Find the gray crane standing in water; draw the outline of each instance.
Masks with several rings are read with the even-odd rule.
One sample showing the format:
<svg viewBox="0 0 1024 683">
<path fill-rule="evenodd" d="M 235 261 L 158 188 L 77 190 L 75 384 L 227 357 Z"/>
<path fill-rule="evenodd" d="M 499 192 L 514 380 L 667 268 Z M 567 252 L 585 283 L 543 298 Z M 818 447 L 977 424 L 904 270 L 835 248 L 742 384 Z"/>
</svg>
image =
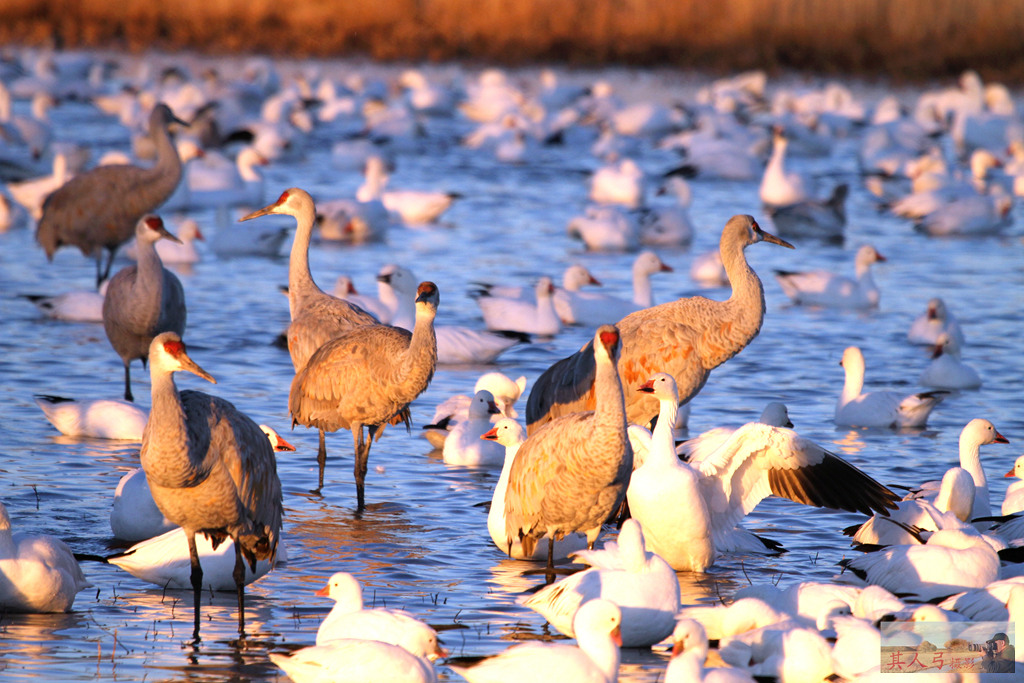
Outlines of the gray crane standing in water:
<svg viewBox="0 0 1024 683">
<path fill-rule="evenodd" d="M 125 372 L 125 400 L 132 401 L 130 374 L 130 363 L 139 358 L 144 368 L 150 353 L 150 344 L 154 337 L 162 332 L 172 331 L 180 335 L 184 334 L 187 314 L 183 289 L 178 277 L 163 266 L 155 247 L 157 241 L 164 238 L 180 243 L 178 239 L 165 228 L 159 216 L 149 215 L 138 221 L 135 233 L 138 246 L 137 264 L 126 267 L 117 272 L 108 285 L 102 308 L 103 325 L 110 343 L 123 361 Z"/>
<path fill-rule="evenodd" d="M 408 405 L 427 388 L 436 368 L 437 348 L 433 324 L 439 301 L 439 291 L 432 282 L 421 282 L 417 290 L 415 323 L 412 331 L 381 324 L 360 326 L 328 342 L 319 348 L 293 379 L 289 397 L 289 410 L 295 423 L 328 431 L 346 428 L 352 430 L 355 446 L 354 472 L 357 491 L 357 510 L 365 508 L 364 485 L 370 447 L 386 424 L 392 423 L 396 416 L 408 413 Z M 321 463 L 320 486 L 323 479 L 323 467 Z M 364 436 L 364 426 L 369 436 Z"/>
<path fill-rule="evenodd" d="M 97 286 L 108 278 L 115 253 L 122 244 L 131 238 L 136 224 L 142 216 L 155 210 L 172 194 L 182 177 L 182 163 L 168 131 L 171 123 L 186 124 L 175 116 L 167 106 L 161 103 L 155 106 L 149 117 L 149 134 L 156 148 L 156 163 L 148 168 L 127 164 L 104 165 L 77 175 L 50 195 L 44 203 L 36 237 L 50 261 L 59 247 L 67 245 L 78 247 L 85 256 L 95 256 L 97 268 Z M 104 268 L 101 264 L 104 249 L 109 254 Z"/>
<path fill-rule="evenodd" d="M 244 639 L 244 560 L 254 573 L 257 560 L 274 561 L 281 528 L 283 511 L 282 492 L 272 443 L 255 422 L 224 399 L 194 390 L 178 391 L 172 378 L 175 372 L 188 371 L 211 382 L 216 381 L 187 355 L 186 347 L 175 332 L 163 332 L 152 341 L 149 354 L 152 404 L 142 443 L 140 458 L 155 504 L 168 520 L 184 528 L 188 541 L 194 602 L 194 642 L 199 642 L 202 571 L 194 535 L 201 532 L 211 539 L 214 548 L 230 536 L 236 549 L 233 576 L 237 591 L 239 636 Z"/>
<path fill-rule="evenodd" d="M 510 469 L 505 500 L 506 534 L 509 552 L 515 540 L 521 541 L 524 555 L 530 558 L 539 539 L 548 535 L 547 575 L 549 583 L 554 579 L 553 558 L 554 542 L 571 533 L 583 533 L 587 536 L 588 547 L 592 547 L 604 523 L 619 507 L 625 497 L 633 465 L 633 454 L 628 435 L 623 390 L 616 367 L 621 351 L 620 333 L 614 325 L 602 325 L 596 331 L 590 350 L 596 368 L 593 390 L 596 409 L 564 415 L 545 424 L 521 444 Z"/>
<path fill-rule="evenodd" d="M 296 374 L 301 371 L 315 351 L 329 341 L 360 326 L 378 324 L 377 318 L 356 305 L 322 291 L 313 279 L 310 271 L 308 255 L 316 213 L 314 202 L 307 192 L 299 188 L 291 188 L 284 191 L 277 201 L 240 219 L 244 221 L 270 214 L 290 215 L 296 219 L 296 229 L 290 253 L 288 294 L 291 322 L 287 330 L 288 348 Z M 322 488 L 326 458 L 325 435 L 322 427 L 319 431 L 318 465 L 320 473 L 317 494 Z M 408 412 L 404 410 L 395 422 L 408 420 Z"/>
<path fill-rule="evenodd" d="M 790 244 L 762 230 L 751 215 L 735 215 L 725 224 L 720 240 L 720 254 L 732 288 L 730 299 L 718 302 L 701 296 L 686 297 L 631 313 L 616 323 L 622 337 L 622 357 L 617 366 L 623 386 L 636 387 L 656 372 L 668 372 L 677 380 L 680 404 L 686 403 L 702 389 L 711 371 L 743 350 L 759 333 L 765 313 L 763 284 L 745 259 L 744 248 L 762 241 L 793 248 Z M 595 408 L 595 396 L 592 390 L 595 374 L 594 350 L 589 342 L 583 349 L 553 364 L 536 380 L 528 399 L 526 415 L 528 433 L 532 434 L 541 425 L 559 416 Z M 631 423 L 646 424 L 660 412 L 657 400 L 644 392 L 628 391 L 626 397 L 627 418 Z"/>
</svg>

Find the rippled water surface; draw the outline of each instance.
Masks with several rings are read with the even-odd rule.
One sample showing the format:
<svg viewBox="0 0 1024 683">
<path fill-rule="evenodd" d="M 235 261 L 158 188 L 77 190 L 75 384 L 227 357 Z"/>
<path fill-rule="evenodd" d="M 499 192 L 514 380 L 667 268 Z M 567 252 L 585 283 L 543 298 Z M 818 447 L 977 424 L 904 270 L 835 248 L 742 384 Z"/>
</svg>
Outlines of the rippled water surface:
<svg viewBox="0 0 1024 683">
<path fill-rule="evenodd" d="M 222 395 L 255 419 L 275 426 L 299 448 L 277 460 L 284 491 L 287 563 L 246 589 L 247 648 L 236 649 L 235 597 L 229 593 L 204 596 L 201 648 L 191 651 L 191 594 L 161 590 L 108 565 L 86 563 L 83 570 L 94 587 L 79 594 L 71 614 L 1 617 L 0 670 L 5 679 L 42 677 L 49 680 L 272 680 L 283 677 L 265 654 L 311 644 L 330 602 L 312 595 L 335 570 L 351 571 L 364 583 L 367 603 L 407 609 L 438 628 L 453 657 L 496 653 L 518 639 L 551 633 L 541 617 L 515 601 L 539 579 L 521 574 L 530 565 L 504 558 L 486 535 L 484 507 L 499 472 L 446 466 L 420 435 L 391 428 L 371 452 L 365 515 L 356 517 L 349 432 L 328 435 L 329 458 L 322 498 L 307 493 L 316 483 L 316 431 L 288 431 L 287 393 L 293 373 L 288 353 L 270 344 L 288 321 L 287 305 L 277 288 L 287 282 L 287 259 L 219 259 L 207 248 L 201 263 L 179 272 L 190 308 L 186 338 L 193 358 L 219 380 L 215 387 L 183 374 L 177 385 Z M 982 450 L 996 506 L 1024 434 L 1020 397 L 1024 360 L 1020 352 L 1024 275 L 1021 214 L 1003 237 L 939 241 L 914 232 L 909 224 L 877 211 L 856 173 L 855 140 L 846 139 L 827 158 L 797 161 L 852 185 L 846 241 L 840 246 L 797 240 L 795 251 L 757 244 L 746 253 L 765 283 L 767 312 L 761 334 L 745 351 L 717 370 L 693 403 L 689 434 L 755 419 L 768 400 L 785 401 L 798 431 L 844 456 L 884 483 L 909 483 L 937 477 L 957 460 L 958 431 L 973 417 L 989 417 L 1012 444 Z M 464 194 L 435 229 L 393 229 L 385 243 L 357 247 L 317 244 L 311 252 L 312 274 L 326 290 L 342 272 L 372 293 L 374 273 L 387 262 L 402 263 L 441 289 L 439 322 L 483 326 L 476 305 L 465 292 L 474 279 L 529 284 L 543 273 L 559 278 L 568 263 L 583 262 L 611 291 L 628 296 L 633 254 L 587 254 L 565 234 L 566 221 L 586 206 L 587 171 L 595 165 L 584 148 L 544 147 L 532 163 L 512 167 L 457 144 L 471 123 L 427 121 L 427 137 L 415 151 L 399 151 L 391 185 L 451 190 Z M 50 265 L 27 229 L 0 235 L 0 386 L 5 445 L 0 454 L 0 494 L 17 529 L 55 534 L 81 553 L 107 554 L 113 545 L 108 520 L 115 484 L 138 463 L 138 444 L 62 437 L 45 419 L 31 398 L 42 392 L 82 398 L 121 397 L 122 367 L 99 325 L 47 321 L 19 294 L 54 293 L 91 285 L 94 266 L 75 250 L 62 250 Z M 954 396 L 938 407 L 923 433 L 835 429 L 831 418 L 843 375 L 838 363 L 844 347 L 856 343 L 866 354 L 869 387 L 913 389 L 929 358 L 904 340 L 910 323 L 932 296 L 942 296 L 959 318 L 968 337 L 963 356 L 985 378 L 983 389 Z M 725 556 L 706 574 L 679 574 L 684 603 L 720 600 L 750 581 L 792 582 L 833 577 L 838 559 L 851 554 L 841 530 L 859 516 L 769 499 L 749 517 L 747 525 L 782 542 L 790 551 L 779 557 Z M 726 289 L 702 290 L 687 276 L 692 257 L 716 247 L 721 228 L 733 213 L 752 213 L 771 231 L 758 199 L 757 184 L 694 181 L 691 213 L 698 231 L 692 248 L 659 250 L 676 272 L 653 279 L 656 302 L 698 292 L 723 300 Z M 828 268 L 850 273 L 855 249 L 869 241 L 890 260 L 874 269 L 883 296 L 879 310 L 862 314 L 792 307 L 771 275 L 772 269 Z M 302 186 L 321 199 L 350 195 L 361 180 L 358 173 L 335 170 L 328 160 L 329 134 L 314 131 L 291 157 L 266 168 L 266 204 L 287 186 Z M 68 102 L 51 112 L 57 138 L 125 149 L 128 139 L 122 128 L 84 103 Z M 551 362 L 582 346 L 592 332 L 575 327 L 504 354 L 494 368 L 533 381 Z M 664 100 L 692 97 L 700 77 L 614 71 L 602 74 L 632 96 L 648 95 Z M 416 426 L 427 423 L 436 404 L 454 393 L 468 393 L 485 367 L 439 367 L 430 388 L 412 406 Z M 657 681 L 666 659 L 660 653 L 629 651 L 623 653 L 622 681 Z M 212 211 L 194 214 L 207 234 L 250 229 Z M 672 155 L 647 149 L 641 161 L 652 174 L 673 164 Z M 148 377 L 134 365 L 138 398 L 148 406 Z M 348 73 L 363 66 L 334 63 L 325 67 Z M 458 679 L 439 663 L 440 677 Z M 872 102 L 881 90 L 861 89 Z"/>
</svg>

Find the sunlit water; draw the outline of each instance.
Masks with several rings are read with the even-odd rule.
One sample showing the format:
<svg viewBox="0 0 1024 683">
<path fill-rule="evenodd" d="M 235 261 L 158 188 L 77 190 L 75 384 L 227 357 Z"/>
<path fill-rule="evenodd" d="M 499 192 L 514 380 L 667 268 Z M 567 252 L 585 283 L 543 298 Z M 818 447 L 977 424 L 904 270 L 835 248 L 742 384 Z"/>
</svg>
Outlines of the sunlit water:
<svg viewBox="0 0 1024 683">
<path fill-rule="evenodd" d="M 287 258 L 218 260 L 208 249 L 199 265 L 180 271 L 190 313 L 186 337 L 192 357 L 219 380 L 216 387 L 182 374 L 177 384 L 222 395 L 258 421 L 276 426 L 299 450 L 280 456 L 288 563 L 246 589 L 247 648 L 237 649 L 234 595 L 205 595 L 201 647 L 186 647 L 191 631 L 191 595 L 150 586 L 112 566 L 88 562 L 83 569 L 94 587 L 82 592 L 68 615 L 3 616 L 0 665 L 4 678 L 43 677 L 50 680 L 272 680 L 283 677 L 265 654 L 311 644 L 331 602 L 313 595 L 333 571 L 350 570 L 364 583 L 367 603 L 405 608 L 438 628 L 453 657 L 496 653 L 516 640 L 552 634 L 542 618 L 515 601 L 540 580 L 521 573 L 531 565 L 506 559 L 486 535 L 484 507 L 499 472 L 446 466 L 423 438 L 390 428 L 371 452 L 365 514 L 356 518 L 350 434 L 343 431 L 328 437 L 329 458 L 322 498 L 307 493 L 316 484 L 316 431 L 288 431 L 287 393 L 293 373 L 288 354 L 270 343 L 287 324 L 288 310 L 278 288 L 287 281 Z M 1024 258 L 1019 217 L 1004 237 L 938 241 L 913 232 L 908 223 L 878 212 L 856 174 L 853 140 L 839 140 L 831 158 L 812 161 L 815 169 L 851 183 L 847 240 L 840 246 L 797 240 L 795 251 L 757 244 L 746 253 L 765 283 L 767 312 L 761 334 L 745 351 L 717 370 L 694 403 L 689 432 L 754 420 L 768 400 L 785 401 L 798 430 L 888 484 L 934 479 L 956 462 L 959 430 L 973 417 L 989 417 L 1012 444 L 983 449 L 994 508 L 999 505 L 1024 433 L 1019 399 L 1024 367 L 1020 346 L 1024 297 Z M 594 164 L 585 152 L 550 146 L 530 165 L 508 166 L 457 144 L 470 123 L 431 121 L 419 151 L 399 153 L 391 185 L 453 190 L 465 195 L 445 216 L 443 228 L 392 230 L 386 243 L 356 247 L 316 244 L 311 253 L 313 276 L 329 291 L 337 274 L 349 273 L 359 288 L 373 292 L 373 274 L 386 262 L 402 263 L 441 287 L 440 323 L 483 325 L 466 289 L 473 280 L 531 283 L 543 273 L 559 278 L 566 265 L 582 261 L 612 291 L 629 297 L 631 254 L 588 254 L 564 234 L 567 220 L 586 206 L 587 171 Z M 138 464 L 138 444 L 60 437 L 31 400 L 35 392 L 86 398 L 120 397 L 123 370 L 100 325 L 46 321 L 19 293 L 55 293 L 91 285 L 94 264 L 66 249 L 49 265 L 27 229 L 0 235 L 0 369 L 5 448 L 0 453 L 0 493 L 17 529 L 53 533 L 79 553 L 110 552 L 109 509 L 118 478 Z M 831 418 L 843 375 L 838 363 L 844 347 L 856 343 L 866 352 L 869 388 L 894 387 L 911 392 L 929 357 L 904 339 L 910 322 L 938 294 L 962 322 L 968 339 L 963 358 L 982 373 L 984 388 L 950 398 L 935 411 L 924 433 L 835 429 Z M 834 577 L 839 559 L 852 554 L 840 529 L 863 519 L 853 514 L 814 509 L 770 498 L 747 519 L 748 526 L 782 542 L 790 552 L 778 557 L 725 556 L 706 574 L 679 574 L 684 604 L 724 599 L 749 582 L 791 582 Z M 770 272 L 823 267 L 850 273 L 854 250 L 869 241 L 890 260 L 874 269 L 882 294 L 880 310 L 862 314 L 791 307 Z M 752 213 L 771 231 L 757 198 L 757 183 L 697 182 L 691 214 L 699 230 L 692 248 L 659 251 L 676 272 L 653 279 L 656 302 L 699 292 L 722 300 L 728 290 L 702 290 L 687 277 L 691 258 L 716 246 L 722 225 L 734 213 Z M 351 194 L 361 177 L 333 169 L 326 155 L 332 141 L 315 132 L 294 158 L 266 168 L 268 204 L 285 187 L 300 185 L 322 199 Z M 592 332 L 578 327 L 505 353 L 495 368 L 532 381 L 553 361 L 580 347 Z M 85 104 L 67 103 L 52 112 L 58 137 L 125 148 L 123 130 Z M 468 393 L 485 367 L 442 367 L 412 409 L 416 426 L 427 423 L 436 404 L 453 393 Z M 664 98 L 690 97 L 700 77 L 611 71 L 612 84 Z M 625 651 L 621 679 L 656 681 L 667 662 L 662 652 Z M 251 229 L 211 212 L 196 214 L 205 232 Z M 670 167 L 672 155 L 648 150 L 642 161 L 651 172 Z M 139 403 L 148 406 L 148 376 L 133 366 Z M 440 663 L 441 678 L 457 678 Z"/>
</svg>

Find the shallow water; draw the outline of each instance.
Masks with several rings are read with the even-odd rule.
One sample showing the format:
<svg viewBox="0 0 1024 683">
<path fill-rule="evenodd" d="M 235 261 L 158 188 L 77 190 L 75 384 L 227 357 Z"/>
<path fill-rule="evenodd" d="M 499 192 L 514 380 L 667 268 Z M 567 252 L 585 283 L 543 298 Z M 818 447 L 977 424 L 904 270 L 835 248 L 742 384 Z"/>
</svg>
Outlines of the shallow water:
<svg viewBox="0 0 1024 683">
<path fill-rule="evenodd" d="M 92 588 L 80 594 L 70 615 L 3 616 L 0 667 L 4 678 L 44 677 L 50 680 L 283 680 L 265 654 L 311 644 L 330 601 L 312 596 L 334 570 L 352 571 L 363 583 L 367 603 L 405 608 L 437 627 L 453 657 L 496 653 L 516 640 L 550 634 L 542 618 L 515 601 L 539 580 L 521 573 L 532 565 L 504 558 L 486 534 L 484 507 L 499 472 L 446 466 L 423 439 L 392 428 L 371 450 L 366 513 L 356 518 L 349 433 L 331 434 L 323 497 L 307 493 L 316 484 L 316 431 L 288 431 L 287 393 L 293 372 L 287 353 L 270 344 L 287 323 L 289 311 L 277 288 L 287 281 L 287 258 L 219 260 L 208 248 L 201 263 L 179 272 L 189 303 L 189 354 L 219 381 L 214 387 L 186 374 L 177 385 L 222 395 L 258 421 L 276 426 L 299 450 L 279 456 L 289 562 L 246 589 L 247 647 L 237 649 L 235 603 L 231 593 L 204 596 L 201 648 L 191 650 L 191 595 L 152 587 L 110 565 L 84 564 Z M 958 432 L 973 417 L 987 417 L 1012 443 L 982 449 L 995 508 L 1024 435 L 1019 395 L 1024 363 L 1019 348 L 1024 280 L 1021 212 L 1004 237 L 941 241 L 914 233 L 908 223 L 877 212 L 856 174 L 853 140 L 840 140 L 831 158 L 806 162 L 852 184 L 846 242 L 841 246 L 795 240 L 796 251 L 756 244 L 746 254 L 765 283 L 767 312 L 760 336 L 737 357 L 715 371 L 693 406 L 689 432 L 754 420 L 768 400 L 785 401 L 798 431 L 843 456 L 886 484 L 937 478 L 956 461 Z M 16 529 L 50 533 L 67 541 L 77 553 L 104 554 L 112 547 L 108 516 L 114 489 L 121 475 L 138 465 L 138 444 L 61 437 L 34 405 L 32 394 L 47 393 L 83 398 L 120 397 L 123 371 L 99 324 L 71 324 L 45 320 L 18 294 L 59 292 L 91 285 L 95 267 L 75 250 L 63 250 L 50 265 L 26 229 L 0 235 L 0 385 L 5 447 L 0 455 L 0 493 Z M 451 190 L 465 194 L 444 217 L 445 228 L 392 230 L 386 243 L 357 247 L 317 244 L 310 255 L 313 275 L 329 291 L 337 274 L 349 273 L 359 288 L 373 291 L 373 274 L 386 262 L 402 263 L 441 287 L 440 323 L 481 325 L 477 307 L 464 293 L 473 279 L 529 283 L 542 274 L 559 277 L 567 264 L 582 261 L 612 291 L 629 296 L 631 254 L 588 254 L 565 235 L 565 224 L 586 205 L 588 155 L 571 149 L 544 148 L 535 164 L 508 167 L 456 143 L 470 124 L 448 121 L 433 127 L 417 153 L 400 153 L 390 184 Z M 968 337 L 964 357 L 986 380 L 981 390 L 953 396 L 937 409 L 923 432 L 835 429 L 831 416 L 842 381 L 842 348 L 855 343 L 866 352 L 868 388 L 901 387 L 910 392 L 929 358 L 904 340 L 911 321 L 938 294 L 959 318 Z M 790 552 L 778 557 L 726 556 L 707 574 L 679 574 L 684 604 L 720 600 L 751 581 L 791 582 L 834 577 L 838 560 L 851 554 L 841 530 L 861 517 L 769 498 L 746 520 L 749 527 L 782 542 Z M 880 310 L 859 314 L 792 307 L 770 274 L 773 268 L 796 270 L 822 267 L 851 273 L 853 251 L 867 241 L 890 259 L 873 271 L 883 293 Z M 676 272 L 653 279 L 656 302 L 699 292 L 722 300 L 725 289 L 702 290 L 687 277 L 691 258 L 716 246 L 723 223 L 734 213 L 753 213 L 770 232 L 771 222 L 760 209 L 756 183 L 697 182 L 691 214 L 699 231 L 692 248 L 658 250 Z M 326 156 L 331 139 L 315 133 L 292 159 L 266 168 L 266 202 L 287 186 L 301 186 L 323 199 L 352 193 L 360 176 L 333 169 Z M 551 362 L 582 346 L 592 332 L 577 327 L 504 354 L 495 369 L 533 381 Z M 51 112 L 58 137 L 122 147 L 128 142 L 121 128 L 85 104 L 70 102 Z M 442 367 L 412 409 L 416 426 L 427 423 L 435 405 L 453 393 L 468 393 L 485 367 Z M 612 71 L 602 74 L 629 91 L 688 96 L 702 77 Z M 662 653 L 625 651 L 621 680 L 655 681 L 666 663 Z M 204 232 L 248 230 L 222 215 L 198 212 Z M 136 363 L 133 372 L 139 404 L 148 405 L 148 378 Z M 642 159 L 650 170 L 667 167 L 672 158 L 650 150 Z M 440 664 L 440 677 L 458 679 Z"/>
</svg>

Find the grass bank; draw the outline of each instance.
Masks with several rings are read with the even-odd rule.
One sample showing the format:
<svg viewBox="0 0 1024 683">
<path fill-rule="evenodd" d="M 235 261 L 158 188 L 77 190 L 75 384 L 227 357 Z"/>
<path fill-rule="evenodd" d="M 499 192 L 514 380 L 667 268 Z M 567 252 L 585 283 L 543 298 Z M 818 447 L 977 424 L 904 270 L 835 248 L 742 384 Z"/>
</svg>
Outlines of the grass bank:
<svg viewBox="0 0 1024 683">
<path fill-rule="evenodd" d="M 117 47 L 131 50 L 188 48 L 208 52 L 257 52 L 294 56 L 366 55 L 378 59 L 477 59 L 512 64 L 551 60 L 579 65 L 605 64 L 666 65 L 712 69 L 789 68 L 883 76 L 904 80 L 954 75 L 966 68 L 976 68 L 984 77 L 1024 82 L 1024 0 L 296 0 L 290 3 L 268 0 L 4 0 L 0 5 L 0 40 L 22 44 L 56 41 L 65 47 Z"/>
</svg>

